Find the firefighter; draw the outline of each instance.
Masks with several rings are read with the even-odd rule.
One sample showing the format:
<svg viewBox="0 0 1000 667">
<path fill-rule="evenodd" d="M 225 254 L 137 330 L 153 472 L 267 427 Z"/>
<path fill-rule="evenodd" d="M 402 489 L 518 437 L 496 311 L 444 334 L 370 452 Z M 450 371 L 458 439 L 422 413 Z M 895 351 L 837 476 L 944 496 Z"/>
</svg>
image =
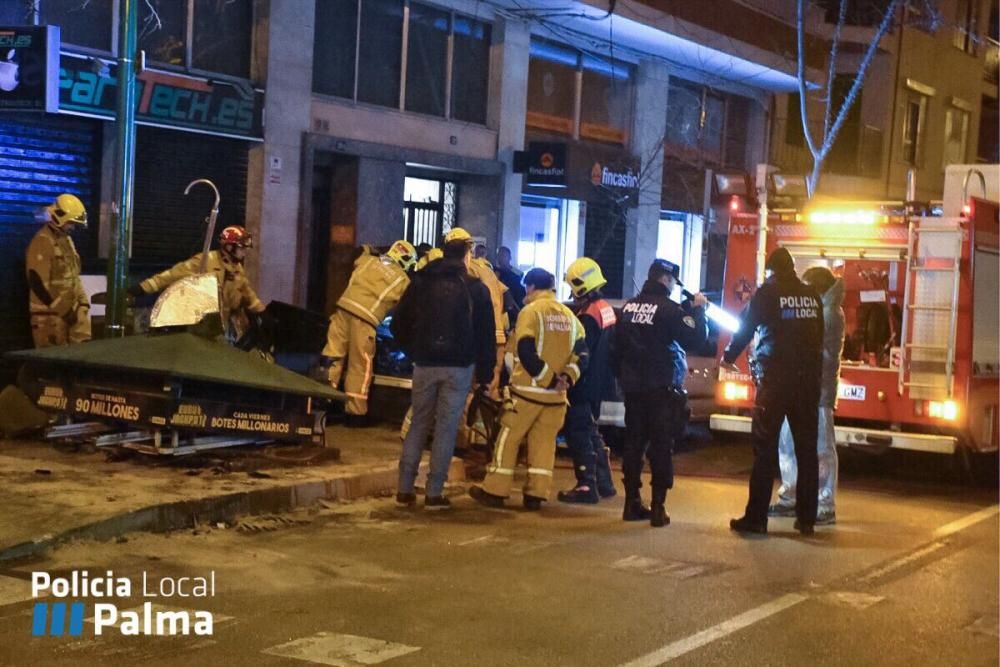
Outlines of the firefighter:
<svg viewBox="0 0 1000 667">
<path fill-rule="evenodd" d="M 574 463 L 577 484 L 572 490 L 558 492 L 557 499 L 562 502 L 596 504 L 601 499 L 615 496 L 616 492 L 611 476 L 609 452 L 598 430 L 596 420 L 599 416 L 603 388 L 607 380 L 606 373 L 609 365 L 608 350 L 616 319 L 614 308 L 602 297 L 601 288 L 607 284 L 600 267 L 593 259 L 584 257 L 576 260 L 566 269 L 565 280 L 570 287 L 574 298 L 571 307 L 583 327 L 590 356 L 588 369 L 568 394 L 569 404 L 563 429 Z"/>
<path fill-rule="evenodd" d="M 29 309 L 33 340 L 36 348 L 89 341 L 91 338 L 90 304 L 80 278 L 81 262 L 70 235 L 72 225 L 87 226 L 87 213 L 81 200 L 72 194 L 61 194 L 42 211 L 47 223 L 35 234 L 26 251 L 26 269 L 29 288 Z"/>
<path fill-rule="evenodd" d="M 526 299 L 514 333 L 516 355 L 510 384 L 506 390 L 505 410 L 494 450 L 494 456 L 482 486 L 472 486 L 469 494 L 481 504 L 491 507 L 502 507 L 510 491 L 520 443 L 527 438 L 527 480 L 523 488 L 523 502 L 525 509 L 537 511 L 548 497 L 552 479 L 557 434 L 564 420 L 566 409 L 566 394 L 587 367 L 588 355 L 583 329 L 573 312 L 556 300 L 554 276 L 543 269 L 534 268 L 525 275 Z"/>
<path fill-rule="evenodd" d="M 738 532 L 766 534 L 769 502 L 778 468 L 779 432 L 786 417 L 790 425 L 798 467 L 795 528 L 803 535 L 813 534 L 817 513 L 818 477 L 817 445 L 818 427 L 818 411 L 821 389 L 824 324 L 822 302 L 813 288 L 801 282 L 795 273 L 794 262 L 788 250 L 782 247 L 772 252 L 765 265 L 767 277 L 741 315 L 741 325 L 724 352 L 723 363 L 731 367 L 756 333 L 758 337 L 753 368 L 757 390 L 751 428 L 754 459 L 749 485 L 749 496 L 744 516 L 730 521 L 731 529 Z"/>
<path fill-rule="evenodd" d="M 252 235 L 241 226 L 233 225 L 224 228 L 218 236 L 219 250 L 210 250 L 206 264 L 206 273 L 214 274 L 219 283 L 221 295 L 222 320 L 228 327 L 233 341 L 240 340 L 249 330 L 255 316 L 263 313 L 265 308 L 246 276 L 244 265 L 247 249 L 252 248 Z M 133 285 L 128 291 L 132 297 L 160 292 L 174 283 L 186 277 L 198 274 L 201 266 L 202 253 L 198 253 L 188 259 L 178 263 L 171 268 Z"/>
<path fill-rule="evenodd" d="M 649 268 L 646 281 L 638 296 L 626 302 L 613 339 L 612 364 L 625 396 L 625 448 L 622 467 L 626 497 L 623 510 L 623 521 L 649 520 L 653 527 L 663 527 L 671 522 L 664 505 L 667 492 L 673 485 L 672 447 L 686 421 L 688 398 L 683 387 L 687 371 L 686 350 L 705 345 L 708 333 L 705 315 L 706 297 L 699 292 L 681 306 L 669 298 L 676 287 L 683 286 L 679 279 L 679 265 L 657 258 Z M 643 505 L 640 494 L 643 457 L 648 457 L 651 470 L 652 503 L 650 509 Z"/>
<path fill-rule="evenodd" d="M 328 375 L 330 385 L 337 389 L 344 374 L 345 356 L 347 363 L 344 391 L 349 397 L 346 407 L 349 425 L 361 425 L 367 412 L 367 399 L 373 373 L 376 329 L 398 302 L 409 283 L 408 271 L 416 264 L 416 251 L 412 244 L 404 240 L 394 242 L 385 255 L 362 254 L 356 261 L 348 286 L 337 303 L 337 308 L 330 320 L 326 344 L 321 354 L 331 360 Z"/>
</svg>

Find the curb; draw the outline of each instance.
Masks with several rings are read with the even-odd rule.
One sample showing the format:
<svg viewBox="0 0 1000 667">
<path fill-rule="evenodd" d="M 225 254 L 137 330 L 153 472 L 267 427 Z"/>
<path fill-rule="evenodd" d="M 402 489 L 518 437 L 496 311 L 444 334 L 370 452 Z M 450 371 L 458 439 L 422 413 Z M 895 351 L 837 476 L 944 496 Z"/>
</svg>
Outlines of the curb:
<svg viewBox="0 0 1000 667">
<path fill-rule="evenodd" d="M 232 522 L 237 516 L 286 512 L 299 507 L 312 505 L 321 499 L 332 500 L 355 500 L 370 496 L 390 494 L 395 491 L 398 480 L 398 466 L 393 462 L 356 475 L 304 482 L 285 486 L 239 492 L 150 506 L 66 530 L 56 535 L 47 535 L 36 539 L 0 549 L 0 563 L 38 556 L 50 548 L 75 540 L 88 540 L 107 541 L 132 532 L 166 532 L 194 527 L 198 524 L 210 524 L 222 521 Z M 464 480 L 464 470 L 453 459 L 449 477 L 453 481 Z M 420 476 L 427 475 L 427 462 L 420 465 Z"/>
</svg>

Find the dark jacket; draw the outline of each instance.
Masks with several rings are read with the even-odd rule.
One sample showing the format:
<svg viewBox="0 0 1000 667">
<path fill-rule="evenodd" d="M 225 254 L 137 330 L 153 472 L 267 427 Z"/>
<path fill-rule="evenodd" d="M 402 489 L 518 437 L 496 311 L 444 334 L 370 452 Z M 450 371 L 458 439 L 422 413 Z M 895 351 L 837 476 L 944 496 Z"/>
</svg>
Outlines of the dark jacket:
<svg viewBox="0 0 1000 667">
<path fill-rule="evenodd" d="M 790 390 L 802 391 L 805 398 L 814 391 L 817 398 L 822 373 L 823 325 L 823 310 L 820 298 L 814 289 L 800 281 L 794 272 L 772 275 L 756 292 L 742 313 L 740 327 L 725 350 L 724 359 L 729 363 L 735 362 L 757 332 L 759 337 L 755 352 L 758 369 L 756 375 L 762 385 L 774 382 Z"/>
<path fill-rule="evenodd" d="M 518 311 L 524 307 L 525 289 L 521 282 L 523 277 L 521 273 L 512 268 L 497 267 L 495 271 L 499 279 L 508 289 L 510 295 Z"/>
<path fill-rule="evenodd" d="M 673 386 L 682 387 L 687 373 L 686 349 L 703 346 L 707 341 L 708 331 L 703 307 L 692 307 L 689 302 L 683 307 L 671 300 L 665 286 L 655 281 L 647 281 L 638 296 L 626 302 L 615 330 L 611 352 L 613 368 L 625 394 Z"/>
<path fill-rule="evenodd" d="M 617 318 L 613 307 L 604 298 L 597 298 L 570 306 L 584 327 L 586 345 L 589 351 L 589 364 L 579 380 L 568 392 L 568 399 L 572 405 L 587 403 L 598 412 L 607 381 L 610 368 L 610 344 Z"/>
<path fill-rule="evenodd" d="M 466 367 L 474 363 L 476 381 L 485 384 L 491 381 L 496 361 L 496 329 L 489 291 L 481 281 L 471 276 L 462 262 L 447 259 L 434 262 L 416 274 L 402 297 L 393 317 L 390 329 L 399 346 L 406 352 L 417 366 L 435 366 Z"/>
</svg>

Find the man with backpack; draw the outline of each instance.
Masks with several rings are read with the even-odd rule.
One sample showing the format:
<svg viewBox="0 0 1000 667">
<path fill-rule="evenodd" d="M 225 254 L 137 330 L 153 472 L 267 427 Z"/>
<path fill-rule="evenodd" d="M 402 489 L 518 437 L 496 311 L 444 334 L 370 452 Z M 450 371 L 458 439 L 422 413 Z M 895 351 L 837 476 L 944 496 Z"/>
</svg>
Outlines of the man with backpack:
<svg viewBox="0 0 1000 667">
<path fill-rule="evenodd" d="M 404 441 L 400 460 L 397 505 L 412 506 L 416 501 L 414 487 L 423 448 L 433 428 L 430 468 L 426 487 L 425 510 L 449 509 L 450 503 L 442 494 L 455 445 L 459 423 L 473 380 L 480 386 L 487 386 L 492 380 L 496 355 L 496 330 L 490 293 L 481 281 L 469 275 L 471 245 L 464 239 L 458 238 L 445 243 L 441 260 L 430 263 L 416 274 L 400 301 L 390 326 L 393 337 L 414 362 L 412 393 L 412 423 Z"/>
</svg>

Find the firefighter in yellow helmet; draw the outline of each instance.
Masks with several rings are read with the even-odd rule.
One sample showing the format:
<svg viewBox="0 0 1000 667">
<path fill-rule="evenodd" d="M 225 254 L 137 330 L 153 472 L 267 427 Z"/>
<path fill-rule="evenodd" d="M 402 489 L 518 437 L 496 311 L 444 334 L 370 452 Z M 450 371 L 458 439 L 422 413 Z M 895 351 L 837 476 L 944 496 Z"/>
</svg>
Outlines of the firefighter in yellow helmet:
<svg viewBox="0 0 1000 667">
<path fill-rule="evenodd" d="M 494 507 L 502 506 L 511 489 L 520 442 L 527 438 L 527 480 L 523 490 L 523 501 L 525 509 L 538 510 L 549 495 L 551 485 L 557 435 L 565 417 L 567 400 L 566 393 L 579 379 L 589 360 L 583 329 L 573 312 L 556 300 L 554 276 L 543 269 L 534 268 L 524 278 L 527 295 L 514 332 L 516 356 L 510 385 L 507 390 L 510 400 L 504 413 L 494 449 L 494 456 L 482 486 L 473 486 L 469 494 L 483 505 Z"/>
<path fill-rule="evenodd" d="M 29 288 L 29 311 L 34 343 L 37 348 L 91 340 L 90 303 L 80 280 L 81 262 L 70 235 L 71 226 L 76 225 L 87 227 L 87 213 L 81 200 L 72 194 L 60 194 L 53 203 L 44 209 L 46 224 L 35 234 L 26 251 L 26 269 Z"/>
<path fill-rule="evenodd" d="M 214 274 L 218 281 L 221 293 L 221 317 L 228 328 L 233 341 L 238 340 L 250 329 L 252 316 L 261 314 L 266 309 L 246 276 L 244 264 L 247 249 L 252 248 L 252 235 L 241 226 L 233 225 L 224 228 L 218 236 L 219 250 L 210 250 L 206 264 L 206 273 Z M 198 253 L 188 259 L 131 287 L 128 291 L 131 296 L 161 292 L 180 279 L 200 273 L 202 253 Z"/>
<path fill-rule="evenodd" d="M 571 288 L 573 302 L 571 306 L 584 330 L 590 357 L 589 367 L 568 393 L 569 404 L 563 429 L 573 459 L 576 484 L 572 490 L 558 492 L 560 502 L 593 504 L 616 495 L 610 469 L 609 452 L 598 430 L 596 420 L 599 416 L 603 389 L 608 381 L 610 339 L 617 320 L 614 308 L 602 297 L 601 288 L 608 283 L 596 261 L 583 257 L 572 262 L 566 270 L 565 281 Z"/>
<path fill-rule="evenodd" d="M 376 329 L 389 312 L 395 307 L 409 283 L 407 272 L 414 268 L 417 254 L 413 245 L 403 239 L 394 243 L 384 255 L 363 254 L 357 259 L 347 288 L 337 303 L 337 308 L 330 320 L 326 345 L 321 354 L 331 359 L 328 378 L 334 388 L 338 387 L 345 370 L 344 389 L 349 398 L 345 408 L 351 425 L 360 424 L 367 413 L 367 397 L 373 374 Z"/>
</svg>

